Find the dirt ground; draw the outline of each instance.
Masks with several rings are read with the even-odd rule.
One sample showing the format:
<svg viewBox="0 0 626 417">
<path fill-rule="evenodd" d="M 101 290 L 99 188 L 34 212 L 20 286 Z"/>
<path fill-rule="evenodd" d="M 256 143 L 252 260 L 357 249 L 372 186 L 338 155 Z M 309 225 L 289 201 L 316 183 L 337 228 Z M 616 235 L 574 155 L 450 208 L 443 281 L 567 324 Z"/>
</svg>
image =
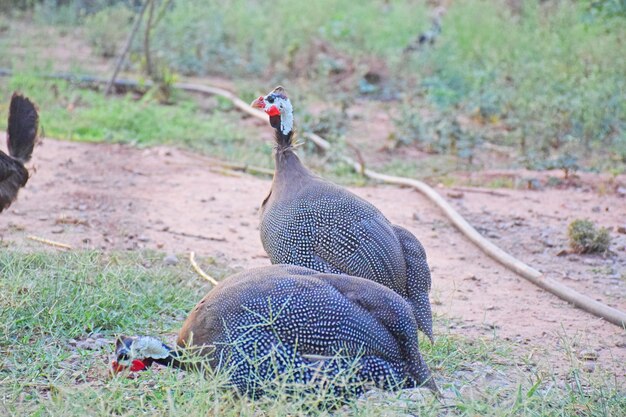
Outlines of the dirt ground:
<svg viewBox="0 0 626 417">
<path fill-rule="evenodd" d="M 27 239 L 26 235 L 34 235 L 73 245 L 77 249 L 118 250 L 153 249 L 177 255 L 180 262 L 186 262 L 185 254 L 191 250 L 237 269 L 269 264 L 258 234 L 258 209 L 270 186 L 270 180 L 222 171 L 216 161 L 173 148 L 162 147 L 139 149 L 121 145 L 70 143 L 47 139 L 35 151 L 31 180 L 12 207 L 0 216 L 0 246 L 16 246 L 40 250 L 48 247 Z M 352 190 L 376 205 L 390 220 L 411 230 L 424 243 L 433 273 L 432 303 L 435 315 L 447 319 L 439 321 L 434 334 L 453 333 L 474 338 L 489 338 L 495 335 L 515 342 L 521 358 L 535 364 L 546 364 L 557 372 L 568 372 L 572 353 L 593 350 L 599 356 L 592 369 L 608 369 L 620 379 L 626 377 L 626 331 L 579 310 L 532 285 L 487 257 L 457 231 L 436 207 L 416 191 L 389 186 L 371 186 Z M 466 218 L 485 235 L 506 250 L 563 283 L 621 310 L 626 310 L 626 235 L 617 232 L 618 226 L 626 226 L 626 198 L 618 193 L 599 193 L 596 188 L 582 186 L 565 189 L 518 190 L 512 189 L 438 188 Z M 566 227 L 574 218 L 587 218 L 612 229 L 612 252 L 604 257 L 563 253 L 567 248 Z"/>
</svg>

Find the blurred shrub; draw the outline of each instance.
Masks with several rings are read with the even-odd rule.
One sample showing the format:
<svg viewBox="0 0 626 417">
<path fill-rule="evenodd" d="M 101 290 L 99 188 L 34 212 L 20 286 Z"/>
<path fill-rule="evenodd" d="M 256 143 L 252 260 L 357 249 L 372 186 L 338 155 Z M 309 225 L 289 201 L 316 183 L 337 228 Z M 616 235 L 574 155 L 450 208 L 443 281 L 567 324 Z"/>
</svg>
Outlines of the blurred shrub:
<svg viewBox="0 0 626 417">
<path fill-rule="evenodd" d="M 417 86 L 408 94 L 426 97 L 439 111 L 446 112 L 454 119 L 459 112 L 470 115 L 487 128 L 492 124 L 500 129 L 489 138 L 517 147 L 527 167 L 535 168 L 566 154 L 582 159 L 592 154 L 601 154 L 605 165 L 626 163 L 626 99 L 626 60 L 622 56 L 626 25 L 614 25 L 598 18 L 591 26 L 583 17 L 587 11 L 583 3 L 561 1 L 540 3 L 531 1 L 523 2 L 519 14 L 512 14 L 505 4 L 472 0 L 458 0 L 449 10 L 443 21 L 443 33 L 435 46 L 411 57 L 410 67 L 417 76 Z"/>
<path fill-rule="evenodd" d="M 334 89 L 337 73 L 358 73 L 368 60 L 383 62 L 393 76 L 388 85 L 401 86 L 389 97 L 405 97 L 420 106 L 432 109 L 436 120 L 426 121 L 415 115 L 401 115 L 396 134 L 399 144 L 417 143 L 436 152 L 470 155 L 478 138 L 516 147 L 520 163 L 537 169 L 566 154 L 575 157 L 583 168 L 593 164 L 602 169 L 626 163 L 626 62 L 623 51 L 626 37 L 625 0 L 546 1 L 520 0 L 513 11 L 505 2 L 478 0 L 458 0 L 451 3 L 442 23 L 442 32 L 433 45 L 406 55 L 401 52 L 422 31 L 429 26 L 425 4 L 411 0 L 388 2 L 355 2 L 351 0 L 273 0 L 270 6 L 257 0 L 230 0 L 226 3 L 213 0 L 176 0 L 152 37 L 152 49 L 165 67 L 185 75 L 218 75 L 232 78 L 259 77 L 281 82 L 313 80 L 331 88 L 333 94 L 340 90 L 368 92 L 372 85 L 360 83 L 356 77 L 341 76 L 341 88 Z M 121 31 L 113 17 L 106 18 L 102 7 L 123 4 L 136 9 L 140 0 L 41 0 L 40 12 L 49 11 L 46 22 L 80 20 L 86 16 L 92 43 L 101 43 L 102 53 L 111 53 L 108 38 L 117 39 Z M 476 129 L 458 125 L 459 114 L 475 121 Z"/>
<path fill-rule="evenodd" d="M 104 57 L 114 57 L 120 48 L 127 36 L 134 14 L 132 10 L 121 4 L 112 7 L 103 9 L 86 17 L 84 25 L 87 39 L 94 49 L 94 52 Z M 126 30 L 120 30 L 120 28 L 129 28 Z"/>
<path fill-rule="evenodd" d="M 578 253 L 603 253 L 607 251 L 610 245 L 611 238 L 609 232 L 606 228 L 602 227 L 598 229 L 591 221 L 578 219 L 571 222 L 568 228 L 568 234 L 571 248 Z"/>
<path fill-rule="evenodd" d="M 72 26 L 79 24 L 85 24 L 85 17 L 99 12 L 110 7 L 115 7 L 123 5 L 136 8 L 142 4 L 141 0 L 32 0 L 30 3 L 34 6 L 35 12 L 35 16 L 43 23 Z"/>
</svg>

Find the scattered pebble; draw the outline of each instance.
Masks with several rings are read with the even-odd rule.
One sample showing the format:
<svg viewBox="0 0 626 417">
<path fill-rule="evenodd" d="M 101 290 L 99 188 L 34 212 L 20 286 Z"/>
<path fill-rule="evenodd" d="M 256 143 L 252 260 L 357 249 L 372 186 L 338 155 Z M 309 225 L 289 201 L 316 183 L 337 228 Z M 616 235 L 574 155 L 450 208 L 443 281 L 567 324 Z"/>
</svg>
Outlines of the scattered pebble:
<svg viewBox="0 0 626 417">
<path fill-rule="evenodd" d="M 595 370 L 596 364 L 595 366 L 595 362 L 591 361 L 585 361 L 583 364 L 582 369 L 584 372 L 591 373 Z"/>
<path fill-rule="evenodd" d="M 163 261 L 165 265 L 169 266 L 173 266 L 177 265 L 179 261 L 176 255 L 174 254 L 168 254 L 164 257 Z"/>
</svg>

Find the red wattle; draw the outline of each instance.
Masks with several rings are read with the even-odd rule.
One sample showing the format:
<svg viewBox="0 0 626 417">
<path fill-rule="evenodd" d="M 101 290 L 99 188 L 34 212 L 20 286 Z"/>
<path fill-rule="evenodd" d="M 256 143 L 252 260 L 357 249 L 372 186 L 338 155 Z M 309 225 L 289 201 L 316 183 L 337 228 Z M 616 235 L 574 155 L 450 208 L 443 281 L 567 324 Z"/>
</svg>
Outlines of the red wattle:
<svg viewBox="0 0 626 417">
<path fill-rule="evenodd" d="M 143 361 L 136 359 L 132 361 L 130 368 L 131 371 L 134 372 L 145 370 L 147 368 Z"/>
<path fill-rule="evenodd" d="M 270 116 L 279 116 L 280 114 L 280 112 L 277 106 L 272 106 L 265 112 Z"/>
</svg>

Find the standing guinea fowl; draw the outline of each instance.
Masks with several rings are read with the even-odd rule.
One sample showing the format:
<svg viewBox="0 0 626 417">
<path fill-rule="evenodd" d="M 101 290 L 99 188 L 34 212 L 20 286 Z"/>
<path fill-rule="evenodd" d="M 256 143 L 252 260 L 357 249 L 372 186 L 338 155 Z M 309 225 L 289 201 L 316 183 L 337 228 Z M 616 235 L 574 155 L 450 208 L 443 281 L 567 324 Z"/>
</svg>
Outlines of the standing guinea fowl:
<svg viewBox="0 0 626 417">
<path fill-rule="evenodd" d="M 380 211 L 371 204 L 345 189 L 316 176 L 304 166 L 294 151 L 294 122 L 292 105 L 282 87 L 278 87 L 270 93 L 255 100 L 251 105 L 265 111 L 269 116 L 271 126 L 276 130 L 275 171 L 270 193 L 262 203 L 260 231 L 263 245 L 272 263 L 299 265 L 327 273 L 344 274 L 366 278 L 385 285 L 404 297 L 412 304 L 418 327 L 432 340 L 432 314 L 428 295 L 431 285 L 431 278 L 425 252 L 421 244 L 408 230 L 390 223 Z"/>
<path fill-rule="evenodd" d="M 27 98 L 14 92 L 11 100 L 8 120 L 7 139 L 8 155 L 0 150 L 0 212 L 7 208 L 15 199 L 20 188 L 26 185 L 29 175 L 24 165 L 30 159 L 35 143 L 38 127 L 38 113 L 33 103 Z"/>
<path fill-rule="evenodd" d="M 241 392 L 254 397 L 262 394 L 265 383 L 287 375 L 287 382 L 317 386 L 324 386 L 346 374 L 347 368 L 354 371 L 347 384 L 331 386 L 337 394 L 360 394 L 367 383 L 386 389 L 410 388 L 423 385 L 438 393 L 430 372 L 419 351 L 417 340 L 417 326 L 409 304 L 396 293 L 381 285 L 363 278 L 320 273 L 307 268 L 290 265 L 274 265 L 249 270 L 230 277 L 220 283 L 201 300 L 188 316 L 179 334 L 177 343 L 180 348 L 188 348 L 206 357 L 211 368 L 227 370 L 231 384 Z M 136 371 L 145 369 L 153 363 L 184 368 L 180 350 L 173 350 L 155 338 L 148 336 L 122 337 L 118 340 L 113 368 L 116 373 L 126 368 Z"/>
</svg>

